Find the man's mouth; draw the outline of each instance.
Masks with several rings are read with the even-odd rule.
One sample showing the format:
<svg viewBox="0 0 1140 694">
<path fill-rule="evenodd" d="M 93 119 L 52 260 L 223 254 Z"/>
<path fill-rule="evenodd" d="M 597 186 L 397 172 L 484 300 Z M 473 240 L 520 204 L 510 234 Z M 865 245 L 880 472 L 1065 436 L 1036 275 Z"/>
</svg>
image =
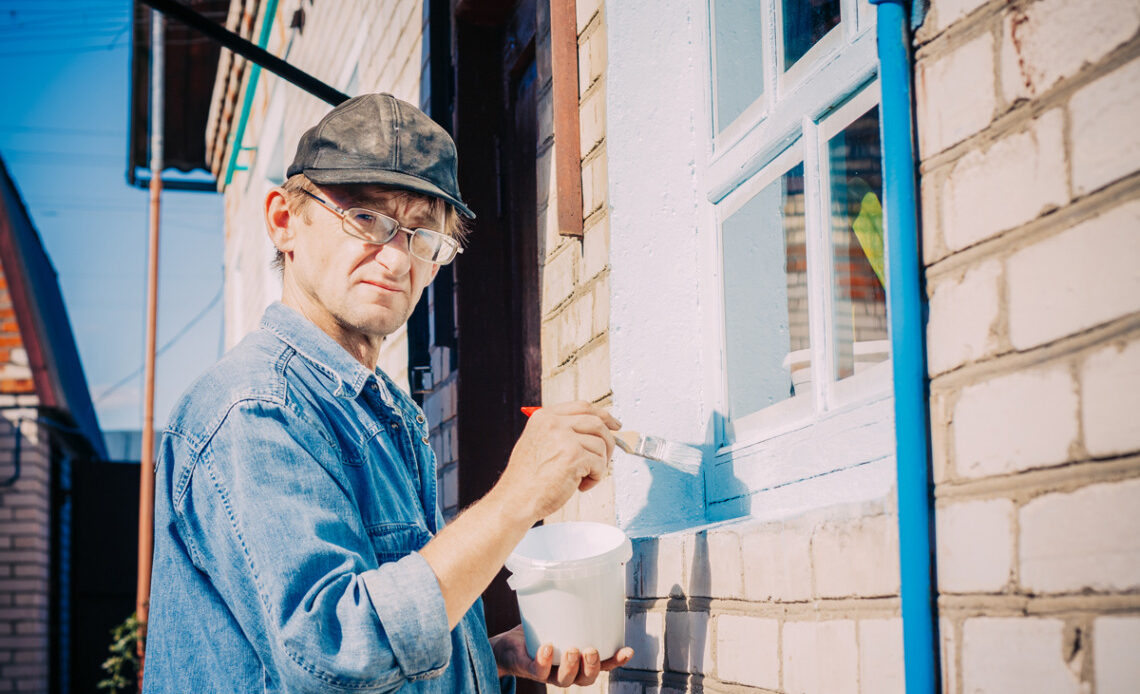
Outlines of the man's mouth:
<svg viewBox="0 0 1140 694">
<path fill-rule="evenodd" d="M 367 284 L 387 291 L 399 293 L 403 290 L 396 286 L 382 282 L 370 280 L 361 280 L 362 284 Z"/>
</svg>

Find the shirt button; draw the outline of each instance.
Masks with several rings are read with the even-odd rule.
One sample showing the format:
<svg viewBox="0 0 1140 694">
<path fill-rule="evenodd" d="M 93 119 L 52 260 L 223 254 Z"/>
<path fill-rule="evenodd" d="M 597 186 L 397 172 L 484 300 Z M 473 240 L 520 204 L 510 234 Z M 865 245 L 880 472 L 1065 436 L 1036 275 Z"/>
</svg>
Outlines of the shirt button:
<svg viewBox="0 0 1140 694">
<path fill-rule="evenodd" d="M 392 423 L 391 426 L 392 430 L 399 430 L 400 427 L 398 423 Z"/>
<path fill-rule="evenodd" d="M 378 391 L 379 389 L 378 384 L 374 382 L 370 383 L 370 388 L 374 391 Z"/>
<path fill-rule="evenodd" d="M 425 436 L 421 439 L 424 444 L 430 444 L 429 437 Z"/>
<path fill-rule="evenodd" d="M 422 414 L 418 414 L 416 418 L 416 421 L 421 424 L 425 422 L 425 418 Z"/>
</svg>

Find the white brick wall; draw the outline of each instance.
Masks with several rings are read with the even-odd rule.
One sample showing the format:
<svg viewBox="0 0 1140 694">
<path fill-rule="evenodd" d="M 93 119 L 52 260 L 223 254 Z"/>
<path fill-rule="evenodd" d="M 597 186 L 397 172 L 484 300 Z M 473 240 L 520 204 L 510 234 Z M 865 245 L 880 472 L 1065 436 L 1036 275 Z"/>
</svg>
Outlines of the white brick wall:
<svg viewBox="0 0 1140 694">
<path fill-rule="evenodd" d="M 991 34 L 985 33 L 934 60 L 923 62 L 917 72 L 916 93 L 918 116 L 920 154 L 925 158 L 937 153 L 981 130 L 992 120 L 996 105 L 994 82 L 994 40 Z M 971 80 L 954 79 L 959 73 L 974 76 Z"/>
<path fill-rule="evenodd" d="M 811 543 L 811 552 L 817 597 L 877 596 L 896 595 L 899 588 L 898 535 L 897 520 L 894 516 L 881 515 L 863 518 L 853 522 L 825 523 L 814 531 Z"/>
<path fill-rule="evenodd" d="M 1122 591 L 1140 587 L 1140 487 L 1140 480 L 1133 479 L 1109 484 L 1094 484 L 1071 493 L 1046 494 L 1027 503 L 1020 511 L 1020 581 L 1027 589 L 1041 593 L 1076 592 L 1086 588 L 1101 591 Z"/>
<path fill-rule="evenodd" d="M 1100 617 L 1093 622 L 1093 657 L 1096 687 L 1096 694 L 1135 694 L 1140 681 L 1140 631 L 1140 618 L 1133 617 Z"/>
<path fill-rule="evenodd" d="M 1109 0 L 1089 3 L 1066 0 L 1038 0 L 1024 5 L 1024 13 L 1015 9 L 1007 14 L 1003 27 L 1001 67 L 1002 90 L 1006 100 L 1012 102 L 1020 98 L 1031 98 L 1046 91 L 1060 80 L 1076 74 L 1085 64 L 1095 63 L 1135 35 L 1140 25 L 1140 4 L 1122 0 Z"/>
<path fill-rule="evenodd" d="M 641 612 L 630 615 L 627 620 L 626 644 L 634 649 L 635 653 L 633 658 L 626 666 L 631 669 L 648 670 L 662 670 L 664 665 L 664 634 L 665 624 L 664 615 L 659 612 Z"/>
<path fill-rule="evenodd" d="M 858 690 L 858 657 L 855 634 L 855 623 L 848 619 L 816 622 L 786 622 L 783 627 L 782 657 L 783 661 L 783 691 L 789 694 L 856 694 Z"/>
<path fill-rule="evenodd" d="M 779 622 L 774 619 L 724 614 L 716 618 L 716 628 L 717 676 L 719 680 L 775 690 L 780 689 L 779 632 Z"/>
<path fill-rule="evenodd" d="M 665 632 L 666 652 L 665 666 L 669 671 L 699 674 L 712 671 L 712 657 L 711 640 L 709 632 L 710 622 L 708 612 L 670 611 L 666 615 L 666 628 Z"/>
<path fill-rule="evenodd" d="M 809 529 L 777 524 L 765 524 L 749 530 L 741 535 L 741 547 L 743 562 L 744 599 L 756 601 L 801 601 L 809 599 L 812 594 L 811 569 L 811 535 Z"/>
<path fill-rule="evenodd" d="M 935 0 L 932 4 L 931 16 L 928 22 L 934 30 L 940 31 L 968 15 L 987 2 L 989 0 Z"/>
<path fill-rule="evenodd" d="M 930 292 L 930 317 L 927 327 L 928 355 L 928 370 L 932 376 L 951 370 L 961 365 L 996 353 L 1000 346 L 996 332 L 1000 314 L 999 299 L 1001 291 L 1002 268 L 999 262 L 991 260 L 968 269 L 961 278 L 949 277 L 932 282 Z"/>
<path fill-rule="evenodd" d="M 1062 128 L 1063 117 L 1060 109 L 1054 109 L 1031 122 L 1024 131 L 1005 136 L 987 149 L 973 149 L 961 158 L 950 172 L 940 200 L 943 237 L 948 248 L 957 251 L 1032 220 L 1046 210 L 1063 205 L 1069 201 Z"/>
<path fill-rule="evenodd" d="M 953 415 L 953 439 L 958 473 L 967 477 L 984 477 L 1065 462 L 1078 433 L 1077 398 L 1072 377 L 1065 366 L 1051 366 L 1004 375 L 963 389 Z"/>
<path fill-rule="evenodd" d="M 905 680 L 903 654 L 902 618 L 861 620 L 858 624 L 860 665 L 860 694 L 905 694 Z"/>
<path fill-rule="evenodd" d="M 942 593 L 1000 592 L 1009 581 L 1012 568 L 1013 540 L 1013 503 L 1006 498 L 983 501 L 973 501 L 948 505 L 937 509 L 936 519 L 937 567 L 937 586 Z"/>
<path fill-rule="evenodd" d="M 1092 456 L 1103 456 L 1126 453 L 1140 449 L 1140 340 L 1125 345 L 1112 344 L 1089 356 L 1080 369 L 1082 404 L 1082 419 L 1085 447 Z"/>
<path fill-rule="evenodd" d="M 1070 123 L 1072 182 L 1075 195 L 1081 195 L 1093 191 L 1140 168 L 1140 129 L 1133 126 L 1140 101 L 1140 60 L 1133 61 L 1078 91 L 1072 98 L 1069 105 Z"/>
<path fill-rule="evenodd" d="M 1064 622 L 1058 619 L 1016 618 L 996 618 L 983 617 L 966 620 L 963 626 L 962 651 L 962 692 L 970 694 L 1005 694 L 1016 692 L 1039 694 L 1078 694 L 1081 690 L 1075 675 L 1068 667 L 1063 657 L 1062 637 Z"/>
<path fill-rule="evenodd" d="M 1007 264 L 1009 291 L 1010 339 L 1016 349 L 1027 349 L 1140 310 L 1140 212 L 1140 201 L 1130 201 L 1057 235 L 1039 242 L 1012 255 Z"/>
</svg>

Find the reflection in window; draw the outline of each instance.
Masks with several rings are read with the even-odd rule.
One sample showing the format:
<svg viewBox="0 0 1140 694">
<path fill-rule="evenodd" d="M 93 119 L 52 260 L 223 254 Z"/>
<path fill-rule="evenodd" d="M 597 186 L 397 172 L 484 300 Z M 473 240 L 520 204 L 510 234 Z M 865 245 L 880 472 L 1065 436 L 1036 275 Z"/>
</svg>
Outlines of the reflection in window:
<svg viewBox="0 0 1140 694">
<path fill-rule="evenodd" d="M 713 26 L 716 128 L 718 133 L 733 121 L 752 103 L 761 96 L 763 89 L 762 54 L 762 29 L 760 0 L 713 0 Z"/>
<path fill-rule="evenodd" d="M 831 234 L 834 270 L 834 313 L 835 377 L 840 380 L 889 357 L 883 229 L 882 184 L 878 108 L 874 107 L 829 141 L 828 149 L 830 162 Z"/>
<path fill-rule="evenodd" d="M 782 6 L 784 47 L 784 69 L 788 70 L 809 51 L 808 50 L 832 29 L 840 24 L 841 17 L 840 0 L 783 0 Z"/>
<path fill-rule="evenodd" d="M 730 418 L 738 418 L 796 395 L 810 391 L 811 369 L 808 317 L 808 296 L 804 194 L 804 166 L 799 164 L 757 194 L 722 223 L 725 300 L 726 353 Z"/>
</svg>

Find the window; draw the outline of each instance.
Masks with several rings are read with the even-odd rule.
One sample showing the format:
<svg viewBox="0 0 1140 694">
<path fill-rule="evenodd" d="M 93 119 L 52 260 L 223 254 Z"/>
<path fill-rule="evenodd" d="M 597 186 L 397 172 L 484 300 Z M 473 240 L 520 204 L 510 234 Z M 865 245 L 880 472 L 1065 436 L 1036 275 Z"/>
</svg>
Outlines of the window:
<svg viewBox="0 0 1140 694">
<path fill-rule="evenodd" d="M 888 457 L 893 450 L 883 229 L 879 102 L 872 12 L 865 0 L 709 0 L 709 160 L 702 183 L 715 211 L 723 343 L 716 459 L 705 480 L 709 518 L 748 513 L 761 492 Z"/>
</svg>

